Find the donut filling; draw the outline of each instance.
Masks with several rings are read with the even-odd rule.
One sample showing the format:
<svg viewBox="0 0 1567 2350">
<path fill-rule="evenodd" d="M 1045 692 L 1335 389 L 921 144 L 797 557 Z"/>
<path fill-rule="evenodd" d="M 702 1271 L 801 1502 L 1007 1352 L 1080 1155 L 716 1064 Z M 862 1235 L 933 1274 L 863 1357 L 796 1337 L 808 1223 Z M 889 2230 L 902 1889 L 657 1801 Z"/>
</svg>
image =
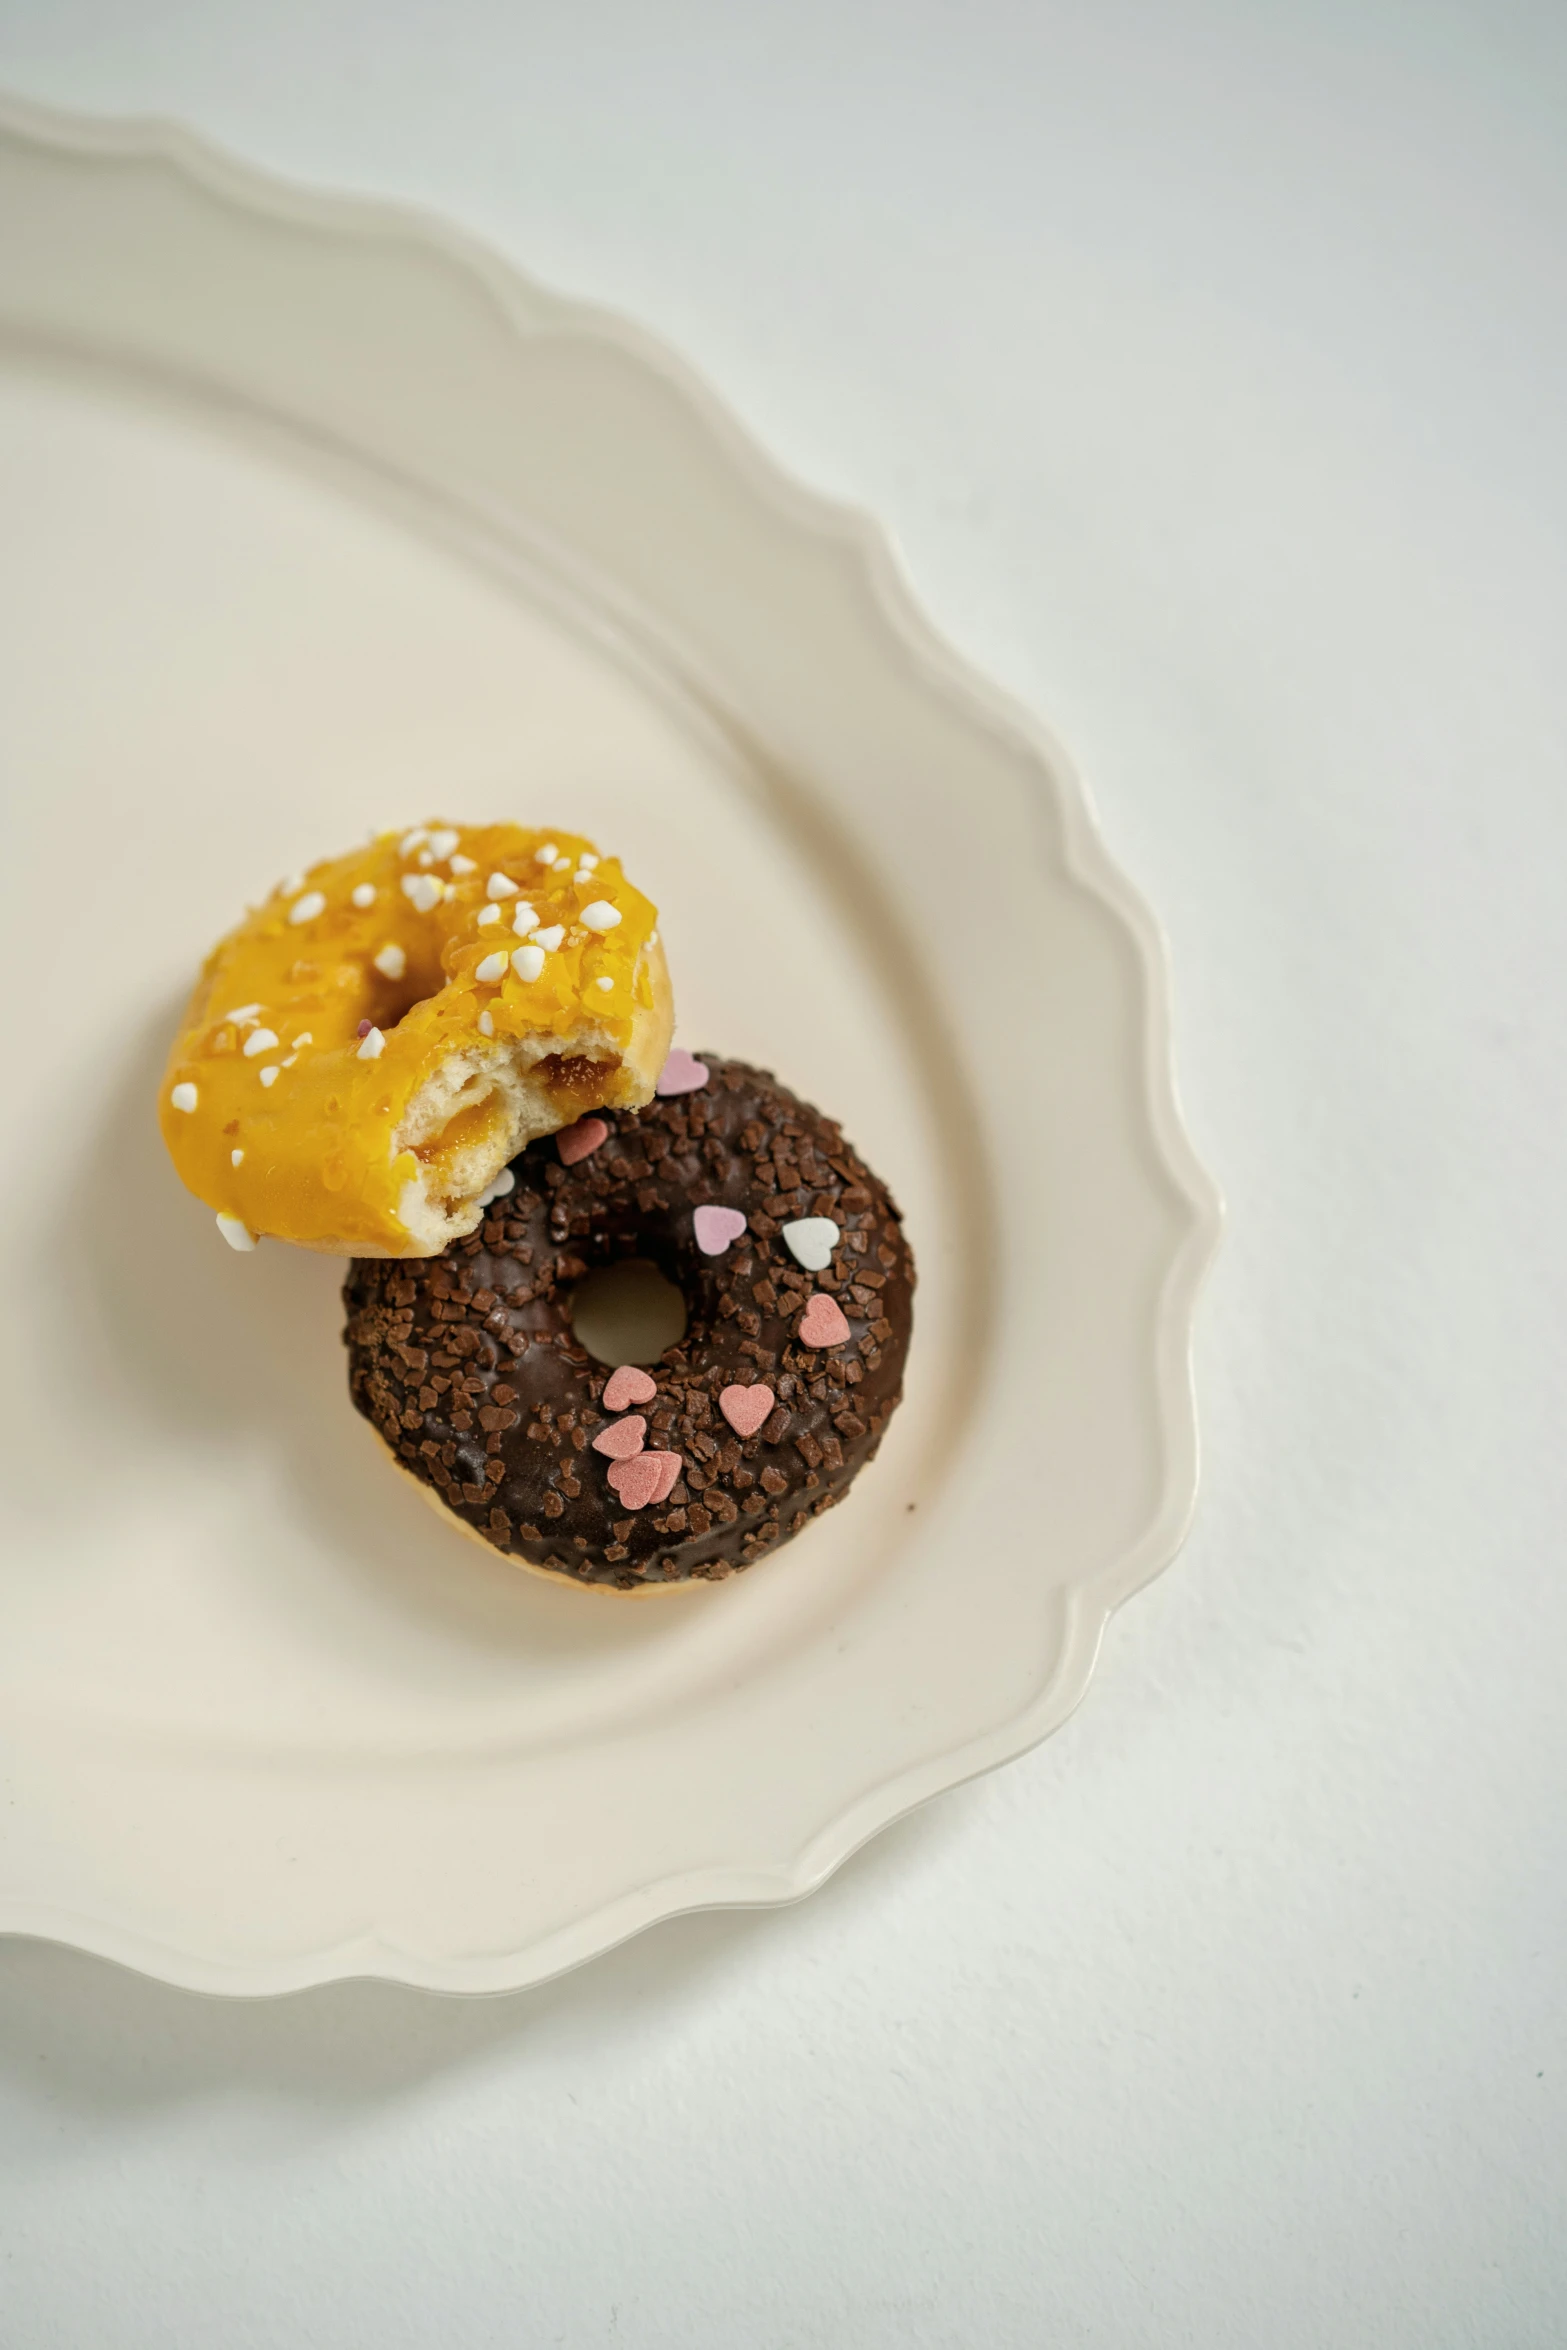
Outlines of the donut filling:
<svg viewBox="0 0 1567 2350">
<path fill-rule="evenodd" d="M 534 1040 L 476 1045 L 451 1053 L 411 1101 L 390 1145 L 399 1162 L 413 1161 L 397 1206 L 403 1228 L 421 1244 L 416 1253 L 433 1255 L 477 1224 L 483 1194 L 520 1150 L 537 1137 L 550 1135 L 608 1099 L 622 1063 L 606 1040 L 592 1033 L 577 1040 L 584 1048 L 564 1063 L 574 1073 L 572 1081 L 561 1082 L 561 1054 L 539 1054 Z"/>
<path fill-rule="evenodd" d="M 897 1206 L 833 1123 L 757 1069 L 676 1052 L 666 1066 L 659 1097 L 638 1112 L 600 1108 L 579 1128 L 529 1145 L 474 1233 L 419 1263 L 357 1262 L 344 1284 L 351 1395 L 400 1463 L 464 1528 L 522 1564 L 576 1583 L 626 1591 L 723 1578 L 751 1564 L 838 1501 L 875 1451 L 899 1398 L 911 1326 L 914 1267 Z M 594 1272 L 641 1262 L 653 1265 L 685 1300 L 685 1333 L 642 1369 L 611 1368 L 591 1356 L 572 1326 L 576 1302 Z"/>
</svg>

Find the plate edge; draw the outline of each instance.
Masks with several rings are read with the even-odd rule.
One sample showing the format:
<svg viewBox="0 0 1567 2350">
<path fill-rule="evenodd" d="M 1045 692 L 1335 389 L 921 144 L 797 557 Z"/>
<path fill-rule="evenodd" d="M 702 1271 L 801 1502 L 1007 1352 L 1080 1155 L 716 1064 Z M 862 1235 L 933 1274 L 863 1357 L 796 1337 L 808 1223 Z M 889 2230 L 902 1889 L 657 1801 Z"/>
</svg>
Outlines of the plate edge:
<svg viewBox="0 0 1567 2350">
<path fill-rule="evenodd" d="M 1168 944 L 1149 904 L 1109 852 L 1085 782 L 1053 730 L 953 647 L 924 609 L 891 534 L 864 508 L 809 488 L 773 458 L 691 361 L 618 311 L 558 294 L 482 241 L 433 214 L 388 200 L 309 188 L 237 159 L 172 118 L 79 116 L 0 90 L 0 136 L 76 157 L 163 162 L 209 199 L 336 234 L 405 242 L 482 282 L 515 334 L 566 332 L 606 340 L 679 392 L 758 497 L 790 523 L 830 542 L 859 572 L 883 621 L 919 673 L 970 721 L 1023 754 L 1033 782 L 1052 802 L 1072 879 L 1117 918 L 1134 946 L 1140 993 L 1141 1102 L 1158 1163 L 1184 1213 L 1161 1287 L 1156 1377 L 1162 1458 L 1159 1501 L 1137 1543 L 1068 1599 L 1069 1628 L 1054 1669 L 1030 1705 L 1001 1725 L 866 1791 L 821 1827 L 795 1857 L 763 1868 L 716 1867 L 639 1887 L 523 1948 L 464 1960 L 434 1960 L 372 1932 L 288 1959 L 237 1963 L 165 1946 L 101 1918 L 0 1898 L 0 1934 L 56 1941 L 189 1990 L 232 1996 L 277 1996 L 340 1980 L 374 1978 L 448 1994 L 487 1995 L 533 1987 L 568 1971 L 666 1918 L 707 1909 L 775 1907 L 807 1896 L 875 1834 L 926 1801 L 1027 1751 L 1064 1722 L 1086 1691 L 1110 1614 L 1168 1564 L 1182 1544 L 1195 1508 L 1199 1457 L 1192 1351 L 1195 1304 L 1221 1235 L 1223 1203 L 1184 1126 L 1173 1066 Z"/>
</svg>

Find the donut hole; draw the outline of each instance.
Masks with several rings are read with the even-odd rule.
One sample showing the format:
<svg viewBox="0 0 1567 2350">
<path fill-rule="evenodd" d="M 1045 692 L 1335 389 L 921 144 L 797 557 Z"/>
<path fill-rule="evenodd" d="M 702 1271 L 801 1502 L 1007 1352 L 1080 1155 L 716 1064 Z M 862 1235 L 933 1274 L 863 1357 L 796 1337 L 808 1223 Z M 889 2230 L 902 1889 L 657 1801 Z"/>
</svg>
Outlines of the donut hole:
<svg viewBox="0 0 1567 2350">
<path fill-rule="evenodd" d="M 379 976 L 366 1007 L 366 1015 L 385 1035 L 391 1035 L 407 1015 L 435 991 L 415 984 L 410 974 L 398 983 Z"/>
<path fill-rule="evenodd" d="M 390 1036 L 409 1013 L 426 1000 L 440 993 L 447 980 L 433 945 L 421 939 L 405 950 L 405 969 L 395 980 L 372 964 L 360 976 L 360 985 L 368 987 L 368 1000 L 364 1000 L 364 1012 L 383 1033 Z"/>
<path fill-rule="evenodd" d="M 651 1365 L 684 1336 L 688 1320 L 685 1300 L 679 1288 L 649 1259 L 632 1258 L 591 1271 L 578 1285 L 570 1301 L 570 1320 L 575 1339 L 595 1360 L 613 1368 L 624 1364 Z"/>
</svg>

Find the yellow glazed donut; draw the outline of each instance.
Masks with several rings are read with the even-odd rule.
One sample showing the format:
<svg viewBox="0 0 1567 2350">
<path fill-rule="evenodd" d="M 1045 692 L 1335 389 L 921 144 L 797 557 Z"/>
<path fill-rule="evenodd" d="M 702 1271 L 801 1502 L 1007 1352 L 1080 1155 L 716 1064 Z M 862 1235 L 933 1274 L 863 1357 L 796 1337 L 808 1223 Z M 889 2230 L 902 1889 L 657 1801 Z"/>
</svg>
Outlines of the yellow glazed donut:
<svg viewBox="0 0 1567 2350">
<path fill-rule="evenodd" d="M 653 905 L 580 835 L 503 826 L 429 824 L 317 865 L 283 884 L 208 956 L 169 1059 L 160 1100 L 161 1130 L 182 1182 L 216 1212 L 224 1236 L 241 1249 L 266 1234 L 321 1251 L 363 1257 L 431 1256 L 478 1226 L 487 1190 L 524 1145 L 604 1105 L 631 1110 L 649 1102 L 669 1048 L 674 1008 Z"/>
</svg>

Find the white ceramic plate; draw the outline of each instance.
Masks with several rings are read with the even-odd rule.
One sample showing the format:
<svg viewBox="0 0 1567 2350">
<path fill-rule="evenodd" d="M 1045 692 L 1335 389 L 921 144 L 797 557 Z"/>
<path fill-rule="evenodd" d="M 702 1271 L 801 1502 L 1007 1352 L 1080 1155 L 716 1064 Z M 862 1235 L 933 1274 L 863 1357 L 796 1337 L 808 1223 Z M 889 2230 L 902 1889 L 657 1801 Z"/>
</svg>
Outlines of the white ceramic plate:
<svg viewBox="0 0 1567 2350">
<path fill-rule="evenodd" d="M 0 124 L 0 691 L 8 795 L 4 999 L 14 1010 L 4 1204 L 6 1535 L 0 1582 L 0 1926 L 62 1938 L 192 1987 L 260 1993 L 366 1972 L 456 1991 L 525 1985 L 681 1908 L 798 1896 L 895 1814 L 1042 1738 L 1081 1695 L 1107 1613 L 1171 1557 L 1194 1499 L 1189 1317 L 1218 1216 L 1173 1104 L 1162 954 L 1148 913 L 1109 862 L 1060 749 L 955 659 L 916 611 L 878 531 L 783 479 L 687 370 L 640 332 L 545 293 L 442 229 L 264 181 L 166 128 L 92 126 L 12 109 Z M 637 1607 L 539 1584 L 443 1530 L 384 1462 L 345 1397 L 334 1266 L 272 1246 L 237 1259 L 162 1161 L 152 1108 L 173 1011 L 208 940 L 278 874 L 384 823 L 440 811 L 570 822 L 612 841 L 662 908 L 686 1042 L 758 1059 L 833 1112 L 902 1198 L 923 1277 L 906 1406 L 845 1507 L 741 1580 Z"/>
</svg>

